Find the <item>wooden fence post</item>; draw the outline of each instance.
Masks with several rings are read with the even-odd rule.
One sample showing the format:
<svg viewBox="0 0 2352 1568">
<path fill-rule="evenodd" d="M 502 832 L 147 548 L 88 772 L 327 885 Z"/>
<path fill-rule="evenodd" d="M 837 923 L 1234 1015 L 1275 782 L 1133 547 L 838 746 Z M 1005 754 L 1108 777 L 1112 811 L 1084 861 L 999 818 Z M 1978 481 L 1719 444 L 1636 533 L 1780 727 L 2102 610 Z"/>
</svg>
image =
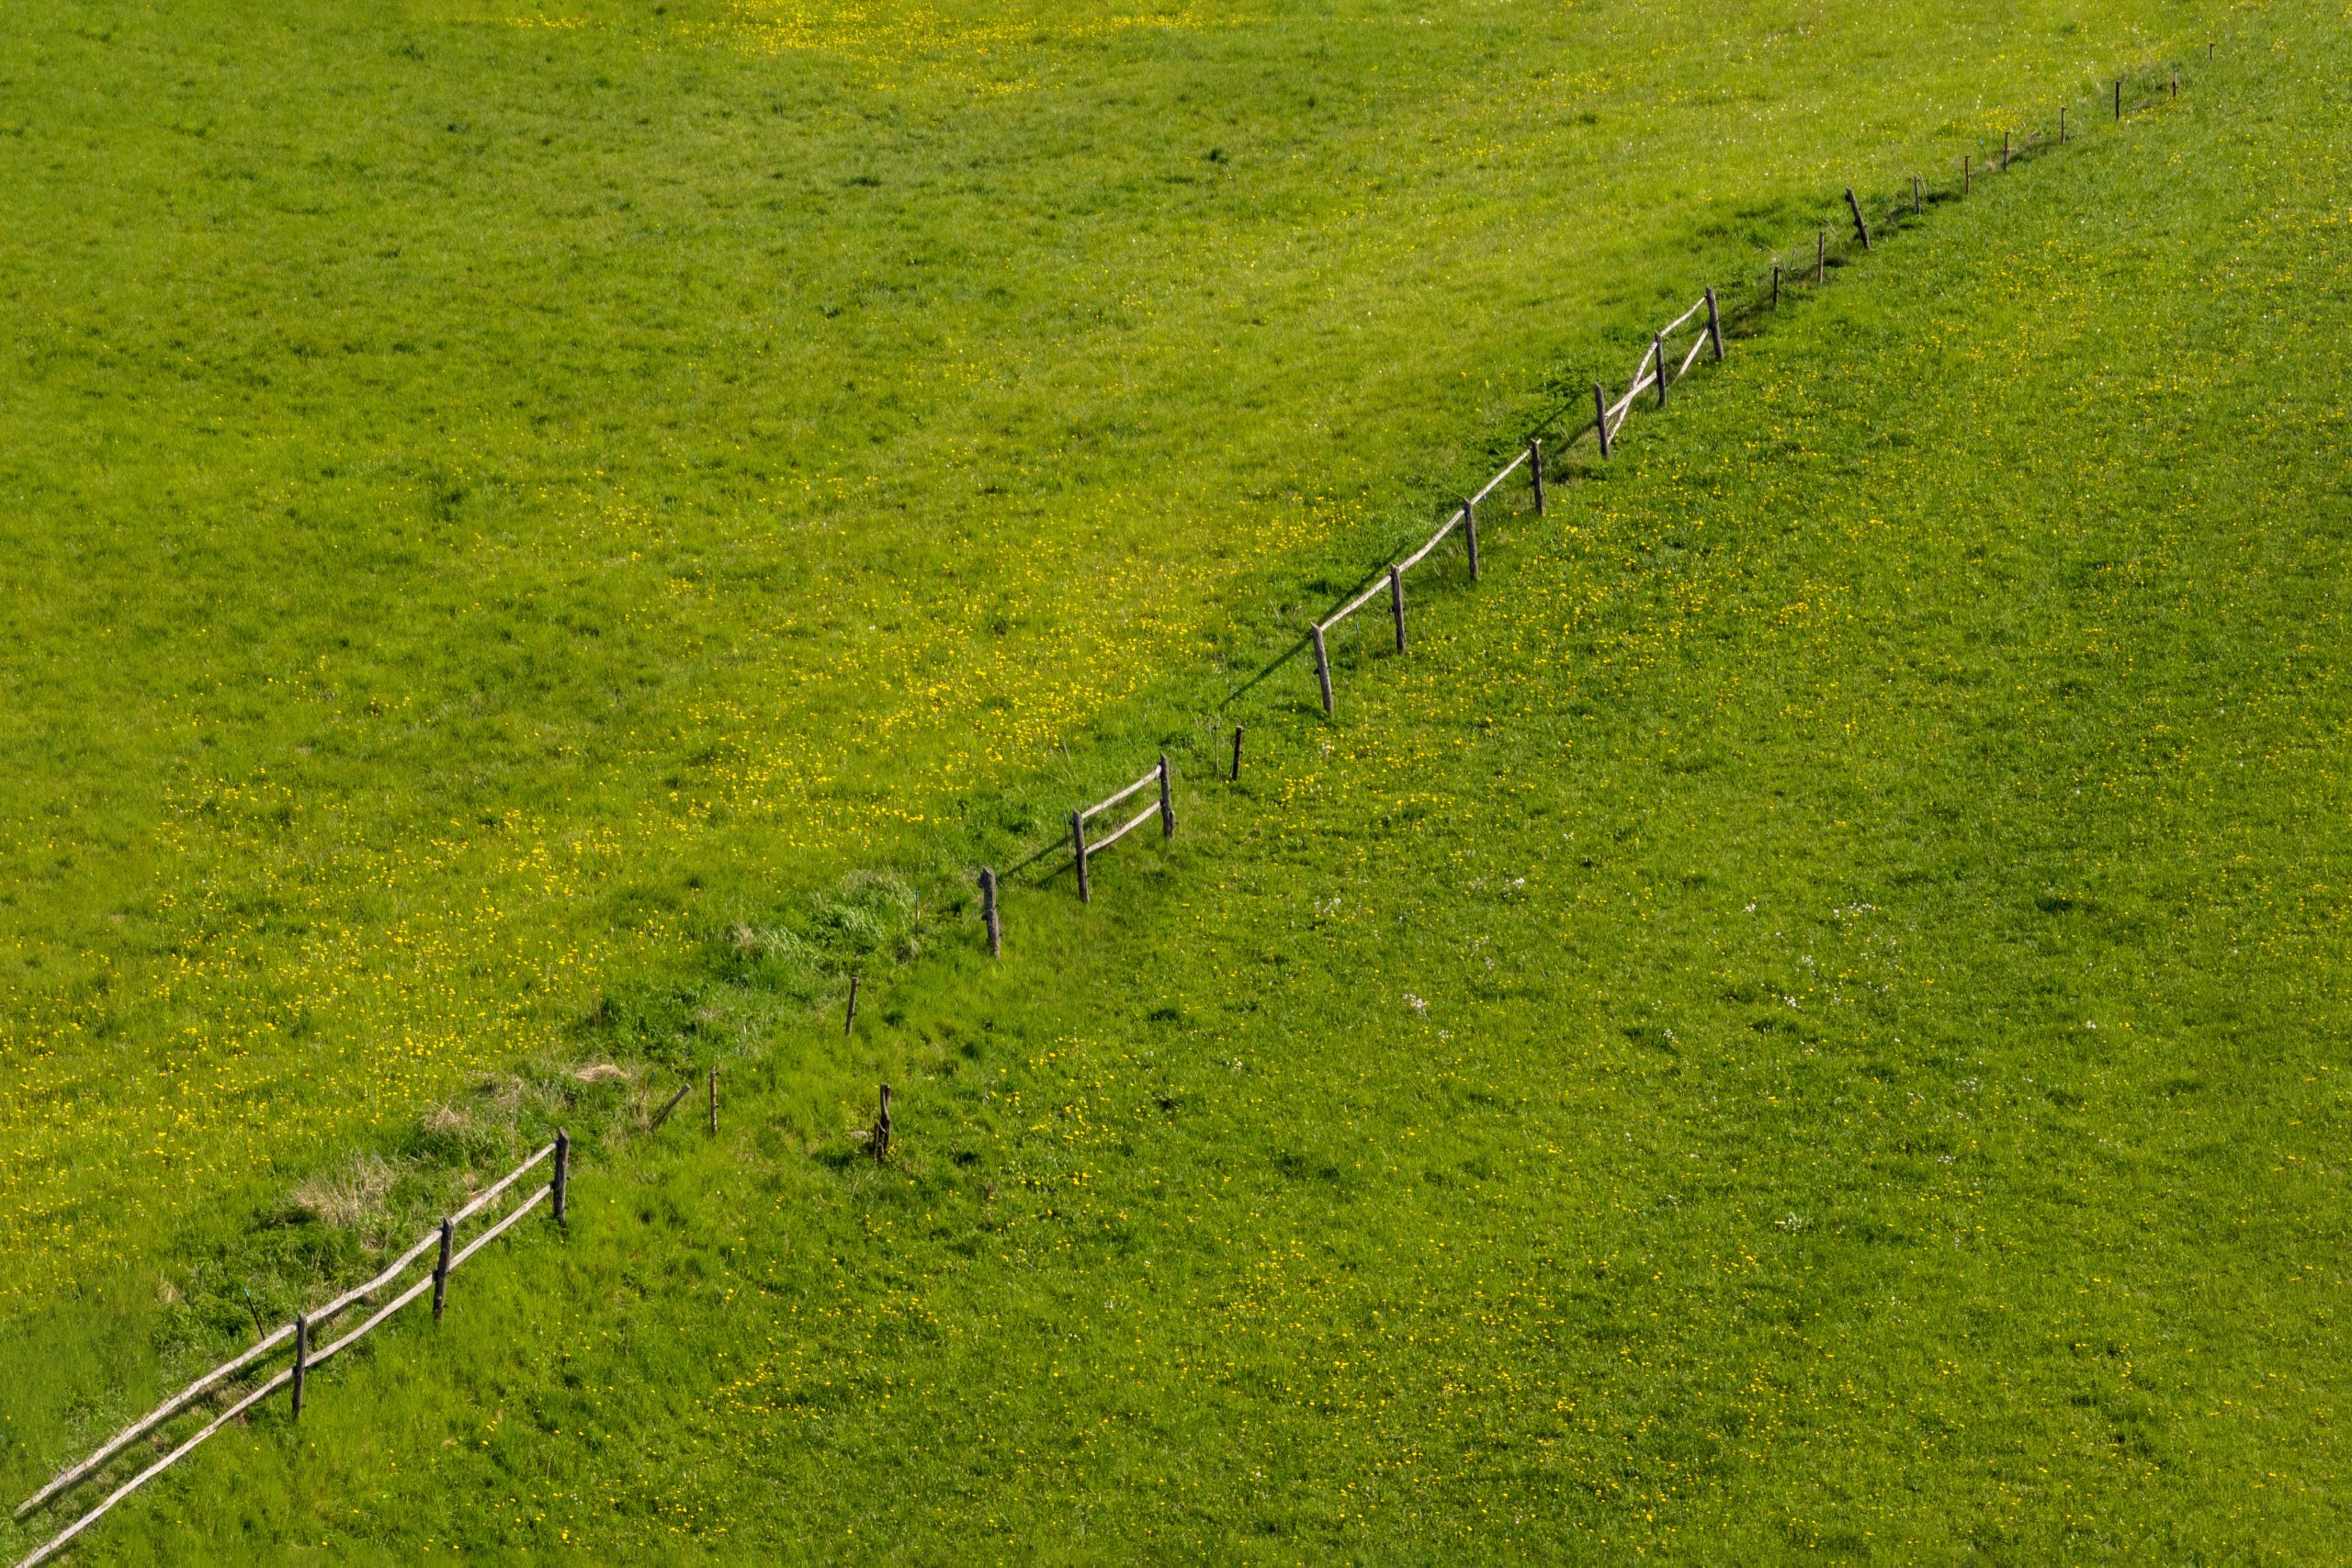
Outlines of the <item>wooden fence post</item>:
<svg viewBox="0 0 2352 1568">
<path fill-rule="evenodd" d="M 854 973 L 851 976 L 845 1009 L 844 1037 L 848 1038 L 853 1031 L 862 976 Z"/>
<path fill-rule="evenodd" d="M 879 1086 L 877 1115 L 870 1137 L 870 1144 L 876 1165 L 883 1164 L 888 1156 L 892 1132 L 892 1120 L 890 1112 L 891 1089 L 887 1082 Z"/>
<path fill-rule="evenodd" d="M 1393 564 L 1388 570 L 1396 651 L 1401 654 L 1407 650 L 1407 637 L 1403 581 L 1400 570 Z"/>
<path fill-rule="evenodd" d="M 2114 86 L 2114 112 L 2116 120 L 2120 122 L 2122 113 L 2123 80 L 2118 77 Z"/>
<path fill-rule="evenodd" d="M 1771 304 L 1776 308 L 1780 302 L 1781 286 L 1782 269 L 1781 264 L 1776 260 L 1772 268 Z"/>
<path fill-rule="evenodd" d="M 1713 349 L 1713 359 L 1720 364 L 1724 357 L 1724 348 L 1717 301 L 1711 285 L 1704 289 L 1708 314 L 1708 328 Z"/>
<path fill-rule="evenodd" d="M 718 1070 L 715 1066 L 709 1069 L 707 1086 L 708 1134 L 715 1136 L 718 1132 Z"/>
<path fill-rule="evenodd" d="M 1847 187 L 1846 196 L 1860 243 L 1866 252 L 1871 249 L 1871 243 L 1866 222 L 1852 187 Z"/>
<path fill-rule="evenodd" d="M 1602 385 L 1596 381 L 1594 388 L 1597 412 L 1596 424 L 1600 456 L 1605 458 L 1610 455 L 1611 442 L 1606 398 Z"/>
<path fill-rule="evenodd" d="M 1973 164 L 1971 155 L 1963 153 L 1963 193 L 1964 197 L 1970 194 L 1973 188 Z"/>
<path fill-rule="evenodd" d="M 1817 231 L 1816 264 L 1816 287 L 1822 285 L 1826 280 L 1826 226 Z"/>
<path fill-rule="evenodd" d="M 1543 460 L 1540 438 L 1531 436 L 1529 446 L 1533 504 L 1539 516 L 1545 514 L 1545 500 L 1544 487 Z"/>
<path fill-rule="evenodd" d="M 454 1229 L 451 1219 L 445 1216 L 440 1226 L 438 1253 L 434 1274 L 433 1303 L 433 1318 L 437 1322 L 443 1317 L 447 1278 L 451 1264 Z"/>
<path fill-rule="evenodd" d="M 2065 144 L 2068 139 L 2066 121 L 2066 109 L 2063 105 L 2059 110 L 2058 124 L 2060 139 L 2062 145 Z"/>
<path fill-rule="evenodd" d="M 1322 705 L 1328 720 L 1335 716 L 1332 686 L 1327 647 L 1323 628 L 1318 625 L 1312 629 L 1312 634 Z"/>
<path fill-rule="evenodd" d="M 996 875 L 990 868 L 983 867 L 978 874 L 983 904 L 983 914 L 990 958 L 1001 958 L 1001 941 Z"/>
<path fill-rule="evenodd" d="M 2005 175 L 2008 170 L 2011 161 L 2010 132 L 2005 130 L 2000 169 Z"/>
<path fill-rule="evenodd" d="M 1916 174 L 1913 177 L 1915 205 L 1915 218 L 1921 216 L 1923 211 L 1922 194 L 1922 181 Z"/>
<path fill-rule="evenodd" d="M 2170 96 L 2177 98 L 2178 85 L 2177 78 L 2177 68 L 2176 64 L 2171 68 L 2170 85 Z"/>
<path fill-rule="evenodd" d="M 1473 581 L 1479 580 L 1480 569 L 1476 527 L 1474 503 L 1464 497 L 1462 503 L 1469 574 Z"/>
<path fill-rule="evenodd" d="M 1159 807 L 1164 840 L 1171 839 L 1175 829 L 1175 818 L 1172 806 L 1172 785 L 1170 770 L 1167 756 L 1163 753 L 1159 755 L 1158 766 L 1159 795 Z"/>
<path fill-rule="evenodd" d="M 1091 888 L 1088 865 L 1088 852 L 1081 813 L 1074 809 L 1070 814 L 1079 894 L 1082 903 L 1091 903 Z"/>
<path fill-rule="evenodd" d="M 299 1421 L 303 1407 L 309 1352 L 310 1325 L 306 1314 L 298 1313 L 296 1322 L 295 1353 L 291 1381 L 291 1414 L 294 1420 Z"/>
<path fill-rule="evenodd" d="M 1238 724 L 1235 728 L 1232 748 L 1231 770 L 1229 782 L 1238 783 L 1242 759 L 1242 747 L 1243 727 Z"/>
<path fill-rule="evenodd" d="M 559 1128 L 555 1141 L 553 1173 L 551 1182 L 552 1217 L 560 1231 L 568 1228 L 568 1184 L 570 1143 L 567 1131 Z"/>
</svg>

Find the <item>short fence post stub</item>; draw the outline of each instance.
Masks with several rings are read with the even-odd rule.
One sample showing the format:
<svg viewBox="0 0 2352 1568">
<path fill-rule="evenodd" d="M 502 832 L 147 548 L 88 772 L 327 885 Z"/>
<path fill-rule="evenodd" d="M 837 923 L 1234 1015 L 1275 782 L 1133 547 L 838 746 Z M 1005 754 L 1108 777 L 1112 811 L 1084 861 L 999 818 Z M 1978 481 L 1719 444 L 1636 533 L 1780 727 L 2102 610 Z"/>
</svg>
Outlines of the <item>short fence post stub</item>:
<svg viewBox="0 0 2352 1568">
<path fill-rule="evenodd" d="M 1529 445 L 1533 505 L 1539 517 L 1545 513 L 1542 450 L 1539 438 L 1531 437 Z"/>
<path fill-rule="evenodd" d="M 884 1163 L 888 1156 L 892 1133 L 892 1121 L 890 1110 L 891 1088 L 887 1082 L 879 1085 L 877 1115 L 870 1134 L 870 1145 L 876 1165 Z"/>
<path fill-rule="evenodd" d="M 566 1131 L 560 1128 L 556 1135 L 551 1193 L 553 1221 L 560 1231 L 568 1226 L 568 1189 L 570 1141 Z"/>
<path fill-rule="evenodd" d="M 1606 398 L 1604 389 L 1600 383 L 1595 382 L 1594 389 L 1597 413 L 1596 423 L 1600 454 L 1604 459 L 1610 455 L 1611 442 Z"/>
<path fill-rule="evenodd" d="M 1311 629 L 1322 705 L 1327 720 L 1335 716 L 1332 684 L 1327 646 L 1323 628 L 1319 625 Z M 1081 869 L 1083 864 L 1081 850 Z"/>
<path fill-rule="evenodd" d="M 1167 756 L 1163 753 L 1159 757 L 1158 770 L 1159 792 L 1159 809 L 1164 840 L 1172 839 L 1176 824 L 1172 803 L 1172 777 Z"/>
<path fill-rule="evenodd" d="M 1846 187 L 1846 197 L 1860 242 L 1866 252 L 1871 248 L 1867 226 L 1853 188 Z"/>
<path fill-rule="evenodd" d="M 1091 886 L 1089 877 L 1087 849 L 1081 813 L 1074 809 L 1070 814 L 1078 889 L 1082 903 L 1091 903 Z"/>
<path fill-rule="evenodd" d="M 989 954 L 992 958 L 1001 958 L 1001 939 L 998 900 L 997 880 L 992 869 L 984 867 L 978 875 Z"/>
<path fill-rule="evenodd" d="M 1475 504 L 1465 498 L 1461 502 L 1464 523 L 1469 575 L 1474 581 L 1479 579 L 1480 568 Z"/>
<path fill-rule="evenodd" d="M 1388 570 L 1396 651 L 1401 654 L 1407 650 L 1407 637 L 1403 579 L 1399 569 L 1393 564 Z"/>
<path fill-rule="evenodd" d="M 1657 402 L 1660 409 L 1667 407 L 1668 382 L 1666 359 L 1663 347 L 1662 333 L 1655 333 L 1654 337 L 1654 353 Z"/>
<path fill-rule="evenodd" d="M 438 1253 L 434 1274 L 433 1304 L 433 1317 L 437 1322 L 442 1318 L 446 1301 L 447 1283 L 451 1262 L 454 1229 L 451 1219 L 445 1216 L 440 1226 Z"/>
<path fill-rule="evenodd" d="M 2177 99 L 2178 88 L 2178 76 L 2177 65 L 2171 68 L 2170 87 L 2170 95 Z"/>
<path fill-rule="evenodd" d="M 1229 782 L 1238 783 L 1242 759 L 1243 727 L 1238 724 L 1234 731 Z"/>
<path fill-rule="evenodd" d="M 853 1032 L 862 976 L 854 973 L 850 977 L 850 984 L 845 1005 L 844 1037 L 849 1038 Z"/>
<path fill-rule="evenodd" d="M 1704 292 L 1708 316 L 1708 328 L 1714 361 L 1720 363 L 1724 357 L 1724 346 L 1720 325 L 1719 312 L 1714 290 L 1709 285 Z"/>
<path fill-rule="evenodd" d="M 709 1135 L 716 1136 L 718 1125 L 718 1069 L 714 1066 L 709 1069 L 708 1076 L 707 1112 Z"/>
<path fill-rule="evenodd" d="M 310 1325 L 306 1314 L 298 1313 L 296 1323 L 295 1354 L 291 1378 L 291 1416 L 299 1422 L 304 1403 L 309 1352 Z"/>
</svg>

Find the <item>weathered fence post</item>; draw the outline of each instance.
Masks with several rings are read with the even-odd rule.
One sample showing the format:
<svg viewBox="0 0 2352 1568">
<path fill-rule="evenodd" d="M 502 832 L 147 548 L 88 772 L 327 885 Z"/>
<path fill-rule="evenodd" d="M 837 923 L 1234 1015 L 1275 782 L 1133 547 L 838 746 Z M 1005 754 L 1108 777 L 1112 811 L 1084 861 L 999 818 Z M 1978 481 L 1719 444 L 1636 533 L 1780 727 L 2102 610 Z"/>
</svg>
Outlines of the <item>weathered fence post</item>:
<svg viewBox="0 0 2352 1568">
<path fill-rule="evenodd" d="M 1396 651 L 1401 654 L 1407 650 L 1407 637 L 1403 581 L 1401 572 L 1396 566 L 1391 565 L 1388 570 Z"/>
<path fill-rule="evenodd" d="M 434 1275 L 433 1302 L 433 1317 L 437 1322 L 442 1318 L 445 1305 L 447 1277 L 451 1265 L 454 1228 L 451 1219 L 445 1216 L 440 1226 L 438 1252 Z"/>
<path fill-rule="evenodd" d="M 1659 409 L 1663 409 L 1667 405 L 1668 386 L 1661 333 L 1655 333 L 1654 337 L 1653 355 L 1655 362 L 1655 378 Z"/>
<path fill-rule="evenodd" d="M 1480 568 L 1475 507 L 1472 502 L 1465 498 L 1461 502 L 1464 520 L 1469 575 L 1475 582 L 1480 577 Z"/>
<path fill-rule="evenodd" d="M 553 1223 L 562 1231 L 568 1227 L 568 1185 L 570 1141 L 566 1130 L 559 1129 L 556 1136 L 551 1191 Z"/>
<path fill-rule="evenodd" d="M 1237 724 L 1233 736 L 1230 782 L 1238 783 L 1242 759 L 1242 747 L 1243 727 Z"/>
<path fill-rule="evenodd" d="M 2170 96 L 2177 98 L 2178 88 L 2178 75 L 2177 64 L 2171 67 L 2170 86 Z"/>
<path fill-rule="evenodd" d="M 1713 359 L 1719 364 L 1724 359 L 1724 347 L 1716 296 L 1711 285 L 1704 291 L 1708 315 L 1708 329 L 1713 349 Z"/>
<path fill-rule="evenodd" d="M 1816 263 L 1816 287 L 1826 282 L 1826 226 L 1817 231 Z"/>
<path fill-rule="evenodd" d="M 295 1353 L 291 1380 L 291 1417 L 299 1422 L 303 1407 L 309 1353 L 310 1327 L 306 1314 L 298 1313 L 296 1322 Z"/>
<path fill-rule="evenodd" d="M 2066 109 L 2063 105 L 2059 110 L 2058 118 L 2059 136 L 2062 145 L 2066 143 L 2068 137 L 2066 122 Z"/>
<path fill-rule="evenodd" d="M 879 1086 L 877 1115 L 870 1136 L 870 1144 L 876 1165 L 883 1164 L 888 1156 L 892 1132 L 892 1121 L 890 1111 L 891 1088 L 887 1082 Z"/>
<path fill-rule="evenodd" d="M 1091 903 L 1091 888 L 1088 866 L 1088 852 L 1081 813 L 1074 809 L 1069 813 L 1079 894 L 1082 903 Z"/>
<path fill-rule="evenodd" d="M 983 867 L 979 874 L 979 886 L 982 897 L 984 919 L 990 958 L 1001 958 L 1001 943 L 997 880 L 991 868 Z"/>
<path fill-rule="evenodd" d="M 1776 260 L 1772 268 L 1771 304 L 1776 308 L 1780 302 L 1781 286 L 1782 269 L 1781 264 Z"/>
<path fill-rule="evenodd" d="M 1533 504 L 1539 516 L 1545 514 L 1545 500 L 1544 487 L 1543 460 L 1540 438 L 1531 437 L 1529 445 Z"/>
<path fill-rule="evenodd" d="M 2011 136 L 2009 131 L 2005 129 L 2000 170 L 2006 174 L 2008 170 L 2011 160 Z"/>
<path fill-rule="evenodd" d="M 1915 218 L 1921 216 L 1923 211 L 1922 194 L 1922 183 L 1920 177 L 1915 174 L 1912 181 L 1914 188 L 1915 209 Z"/>
<path fill-rule="evenodd" d="M 1969 195 L 1973 188 L 1973 162 L 1971 154 L 1963 154 L 1963 197 Z"/>
<path fill-rule="evenodd" d="M 848 1038 L 853 1031 L 862 976 L 854 973 L 851 976 L 845 1008 L 844 1037 Z"/>
<path fill-rule="evenodd" d="M 1171 773 L 1167 756 L 1163 752 L 1159 759 L 1158 768 L 1159 795 L 1159 809 L 1164 840 L 1171 839 L 1175 829 L 1175 818 L 1172 806 L 1172 788 Z"/>
<path fill-rule="evenodd" d="M 707 1085 L 707 1111 L 709 1134 L 715 1136 L 718 1127 L 718 1071 L 715 1066 L 709 1068 Z"/>
<path fill-rule="evenodd" d="M 1312 633 L 1322 705 L 1328 720 L 1335 716 L 1332 687 L 1327 647 L 1323 629 L 1319 625 L 1312 628 Z"/>
<path fill-rule="evenodd" d="M 1602 385 L 1596 381 L 1594 388 L 1597 412 L 1596 424 L 1600 456 L 1605 458 L 1609 456 L 1611 445 L 1606 398 Z"/>
<path fill-rule="evenodd" d="M 1857 198 L 1852 187 L 1847 187 L 1846 196 L 1860 243 L 1866 252 L 1871 249 L 1869 231 Z"/>
<path fill-rule="evenodd" d="M 2123 80 L 2118 77 L 2114 86 L 2114 112 L 2116 120 L 2120 122 L 2122 113 Z"/>
</svg>

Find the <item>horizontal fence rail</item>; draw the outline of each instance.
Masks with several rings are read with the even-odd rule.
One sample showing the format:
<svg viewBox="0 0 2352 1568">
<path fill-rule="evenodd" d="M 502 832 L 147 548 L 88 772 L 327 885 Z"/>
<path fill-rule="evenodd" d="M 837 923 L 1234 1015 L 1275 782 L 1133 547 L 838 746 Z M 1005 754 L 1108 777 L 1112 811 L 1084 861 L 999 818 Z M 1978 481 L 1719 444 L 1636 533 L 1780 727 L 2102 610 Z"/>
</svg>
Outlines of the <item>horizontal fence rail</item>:
<svg viewBox="0 0 2352 1568">
<path fill-rule="evenodd" d="M 169 1468 L 223 1427 L 282 1388 L 293 1387 L 295 1414 L 299 1416 L 304 1380 L 322 1363 L 347 1348 L 430 1290 L 435 1295 L 435 1316 L 448 1274 L 550 1198 L 556 1221 L 563 1224 L 569 1169 L 569 1135 L 561 1134 L 470 1200 L 375 1276 L 265 1336 L 255 1345 L 201 1376 L 48 1483 L 15 1510 L 19 1520 L 87 1480 L 157 1427 L 289 1341 L 296 1347 L 295 1365 L 274 1373 L 236 1399 L 220 1415 L 118 1488 L 70 1526 L 19 1562 L 17 1568 L 36 1568 L 141 1485 Z M 435 1266 L 345 1336 L 313 1351 L 309 1341 L 320 1326 L 384 1289 L 437 1247 L 442 1252 Z M 490 1207 L 522 1178 L 552 1157 L 553 1176 L 453 1256 L 447 1248 L 455 1227 Z"/>
<path fill-rule="evenodd" d="M 1163 752 L 1153 768 L 1136 781 L 1093 806 L 1069 813 L 1079 896 L 1082 902 L 1091 902 L 1090 859 L 1157 815 L 1161 822 L 1164 840 L 1172 838 L 1175 829 L 1171 772 L 1167 756 Z M 1093 818 L 1118 806 L 1157 783 L 1158 800 L 1104 836 L 1090 841 L 1085 826 Z"/>
</svg>

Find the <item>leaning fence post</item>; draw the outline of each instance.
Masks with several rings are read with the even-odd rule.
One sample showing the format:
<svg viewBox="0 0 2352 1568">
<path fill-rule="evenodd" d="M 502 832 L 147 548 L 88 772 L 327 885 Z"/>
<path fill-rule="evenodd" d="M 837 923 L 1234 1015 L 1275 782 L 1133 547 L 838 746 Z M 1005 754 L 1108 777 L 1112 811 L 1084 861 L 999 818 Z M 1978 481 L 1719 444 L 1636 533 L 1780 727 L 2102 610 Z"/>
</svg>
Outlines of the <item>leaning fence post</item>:
<svg viewBox="0 0 2352 1568">
<path fill-rule="evenodd" d="M 570 1142 L 566 1130 L 559 1129 L 555 1142 L 554 1165 L 551 1184 L 552 1219 L 560 1230 L 568 1226 L 568 1183 Z"/>
<path fill-rule="evenodd" d="M 1539 516 L 1545 513 L 1542 452 L 1540 438 L 1531 437 L 1529 445 L 1533 504 Z"/>
<path fill-rule="evenodd" d="M 892 1132 L 892 1121 L 890 1113 L 891 1089 L 889 1084 L 884 1083 L 879 1086 L 877 1116 L 870 1136 L 870 1144 L 876 1165 L 882 1164 L 887 1157 Z"/>
<path fill-rule="evenodd" d="M 1464 521 L 1469 575 L 1474 581 L 1479 578 L 1480 569 L 1476 519 L 1474 503 L 1465 497 L 1461 503 Z"/>
<path fill-rule="evenodd" d="M 445 1305 L 447 1282 L 451 1264 L 454 1227 L 451 1219 L 445 1216 L 440 1224 L 438 1253 L 434 1273 L 433 1303 L 433 1317 L 437 1322 L 442 1318 Z"/>
<path fill-rule="evenodd" d="M 1392 564 L 1388 570 L 1396 651 L 1401 654 L 1407 650 L 1407 637 L 1403 579 L 1399 568 Z"/>
<path fill-rule="evenodd" d="M 1159 759 L 1159 809 L 1164 840 L 1170 839 L 1175 831 L 1175 818 L 1172 806 L 1172 790 L 1171 774 L 1167 756 L 1163 752 Z"/>
<path fill-rule="evenodd" d="M 1713 347 L 1713 359 L 1720 364 L 1724 357 L 1724 347 L 1716 296 L 1711 285 L 1703 291 L 1708 313 L 1708 330 Z"/>
<path fill-rule="evenodd" d="M 861 980 L 861 976 L 854 973 L 850 977 L 850 985 L 845 1006 L 844 1036 L 849 1037 L 853 1032 Z"/>
<path fill-rule="evenodd" d="M 1237 724 L 1233 737 L 1231 766 L 1229 782 L 1238 782 L 1241 763 L 1243 727 Z"/>
<path fill-rule="evenodd" d="M 1869 231 L 1857 198 L 1852 187 L 1847 187 L 1846 196 L 1860 243 L 1866 252 L 1871 249 Z"/>
<path fill-rule="evenodd" d="M 979 885 L 982 896 L 984 921 L 986 928 L 990 958 L 1000 958 L 1001 946 L 997 880 L 992 869 L 983 867 L 979 874 Z"/>
<path fill-rule="evenodd" d="M 299 1422 L 303 1406 L 309 1354 L 310 1325 L 306 1314 L 298 1313 L 296 1322 L 295 1355 L 291 1379 L 291 1417 Z"/>
<path fill-rule="evenodd" d="M 1334 716 L 1333 692 L 1327 648 L 1323 627 L 1318 625 L 1312 629 L 1312 634 L 1322 705 L 1328 720 Z M 1081 849 L 1081 869 L 1083 864 Z"/>
<path fill-rule="evenodd" d="M 1079 894 L 1082 903 L 1091 903 L 1091 888 L 1088 866 L 1088 853 L 1081 813 L 1074 809 L 1070 814 Z"/>
<path fill-rule="evenodd" d="M 1601 384 L 1597 381 L 1593 387 L 1596 402 L 1596 428 L 1600 456 L 1605 458 L 1609 456 L 1611 444 L 1605 392 Z"/>
</svg>

